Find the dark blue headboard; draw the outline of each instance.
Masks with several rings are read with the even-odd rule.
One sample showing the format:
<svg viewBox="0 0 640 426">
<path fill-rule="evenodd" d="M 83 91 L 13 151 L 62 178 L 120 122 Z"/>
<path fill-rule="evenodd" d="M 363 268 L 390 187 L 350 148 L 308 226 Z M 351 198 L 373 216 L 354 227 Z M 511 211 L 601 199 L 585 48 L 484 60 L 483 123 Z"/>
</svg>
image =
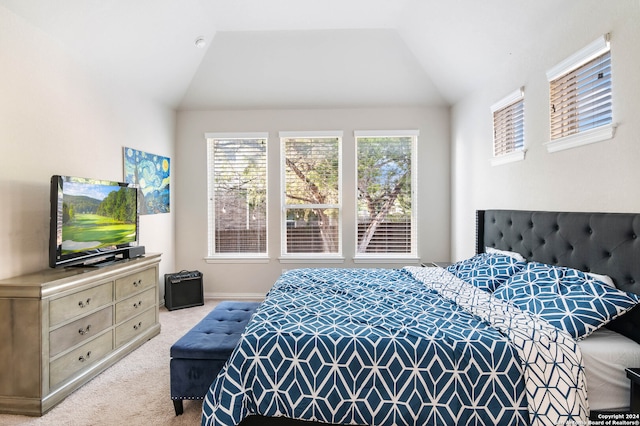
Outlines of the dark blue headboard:
<svg viewBox="0 0 640 426">
<path fill-rule="evenodd" d="M 488 247 L 518 252 L 524 256 L 527 260 L 568 267 L 610 276 L 618 288 L 628 292 L 640 294 L 640 213 L 604 213 L 503 210 L 478 210 L 476 217 L 476 252 L 481 253 Z M 609 327 L 631 338 L 640 343 L 640 310 L 638 307 L 611 323 Z"/>
</svg>

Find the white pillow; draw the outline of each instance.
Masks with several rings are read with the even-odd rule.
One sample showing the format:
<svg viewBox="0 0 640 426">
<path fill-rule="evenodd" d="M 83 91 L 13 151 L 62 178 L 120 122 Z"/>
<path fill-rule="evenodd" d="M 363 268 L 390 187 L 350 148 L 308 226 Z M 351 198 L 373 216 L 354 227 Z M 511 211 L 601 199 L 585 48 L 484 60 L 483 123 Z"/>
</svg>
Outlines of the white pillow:
<svg viewBox="0 0 640 426">
<path fill-rule="evenodd" d="M 519 261 L 526 261 L 526 259 L 520 254 L 516 252 L 502 250 L 491 247 L 485 247 L 485 252 L 491 254 L 500 254 L 509 256 L 514 258 Z"/>
<path fill-rule="evenodd" d="M 585 272 L 586 275 L 592 277 L 592 278 L 601 282 L 613 288 L 617 288 L 616 287 L 613 281 L 609 276 L 605 275 L 597 274 L 595 273 Z"/>
</svg>

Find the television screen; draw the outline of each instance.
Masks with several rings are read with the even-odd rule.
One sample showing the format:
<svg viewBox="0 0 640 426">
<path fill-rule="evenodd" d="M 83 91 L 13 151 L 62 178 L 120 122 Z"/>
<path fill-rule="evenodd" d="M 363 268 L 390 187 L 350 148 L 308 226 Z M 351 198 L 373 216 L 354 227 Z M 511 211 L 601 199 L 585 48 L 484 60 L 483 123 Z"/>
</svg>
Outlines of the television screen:
<svg viewBox="0 0 640 426">
<path fill-rule="evenodd" d="M 137 242 L 138 226 L 137 188 L 132 184 L 76 177 L 54 175 L 51 181 L 51 210 L 50 263 L 51 267 L 81 263 L 90 263 L 92 259 L 109 258 Z"/>
</svg>

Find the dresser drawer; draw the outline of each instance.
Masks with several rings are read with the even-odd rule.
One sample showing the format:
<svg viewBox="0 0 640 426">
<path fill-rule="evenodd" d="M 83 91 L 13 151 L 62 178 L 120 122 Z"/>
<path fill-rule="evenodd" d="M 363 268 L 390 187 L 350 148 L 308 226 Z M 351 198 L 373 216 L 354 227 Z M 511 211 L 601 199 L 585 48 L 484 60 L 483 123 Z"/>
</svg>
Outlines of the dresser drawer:
<svg viewBox="0 0 640 426">
<path fill-rule="evenodd" d="M 52 300 L 49 305 L 49 319 L 51 327 L 64 321 L 83 314 L 89 310 L 93 310 L 109 303 L 113 300 L 113 282 L 108 282 L 101 285 L 66 296 L 58 299 Z"/>
<path fill-rule="evenodd" d="M 116 300 L 120 300 L 143 290 L 147 288 L 154 287 L 157 285 L 157 274 L 155 268 L 150 268 L 120 279 L 116 280 Z"/>
<path fill-rule="evenodd" d="M 99 360 L 113 349 L 113 344 L 112 329 L 110 331 L 89 342 L 50 363 L 50 387 L 54 387 L 72 375 L 84 368 Z"/>
<path fill-rule="evenodd" d="M 113 323 L 113 309 L 111 305 L 99 311 L 70 323 L 60 328 L 50 332 L 50 358 L 65 350 L 75 345 L 91 338 L 101 331 L 110 327 Z"/>
<path fill-rule="evenodd" d="M 155 288 L 150 288 L 142 293 L 135 295 L 116 304 L 115 317 L 115 322 L 119 323 L 132 317 L 140 313 L 150 307 L 154 306 L 156 295 Z"/>
<path fill-rule="evenodd" d="M 153 309 L 149 309 L 143 313 L 127 321 L 116 328 L 116 348 L 127 342 L 155 324 L 156 319 L 155 310 Z"/>
</svg>

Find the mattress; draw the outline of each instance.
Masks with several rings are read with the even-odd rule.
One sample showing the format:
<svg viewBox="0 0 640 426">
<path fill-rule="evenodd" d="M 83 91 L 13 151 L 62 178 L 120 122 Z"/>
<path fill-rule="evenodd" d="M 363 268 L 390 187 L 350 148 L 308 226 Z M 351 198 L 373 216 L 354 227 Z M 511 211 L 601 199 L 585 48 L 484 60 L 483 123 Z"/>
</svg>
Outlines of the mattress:
<svg viewBox="0 0 640 426">
<path fill-rule="evenodd" d="M 582 352 L 586 378 L 589 404 L 591 410 L 610 411 L 624 411 L 629 409 L 630 397 L 630 382 L 625 373 L 625 368 L 640 367 L 640 344 L 620 334 L 602 327 L 587 338 L 579 342 Z"/>
</svg>

